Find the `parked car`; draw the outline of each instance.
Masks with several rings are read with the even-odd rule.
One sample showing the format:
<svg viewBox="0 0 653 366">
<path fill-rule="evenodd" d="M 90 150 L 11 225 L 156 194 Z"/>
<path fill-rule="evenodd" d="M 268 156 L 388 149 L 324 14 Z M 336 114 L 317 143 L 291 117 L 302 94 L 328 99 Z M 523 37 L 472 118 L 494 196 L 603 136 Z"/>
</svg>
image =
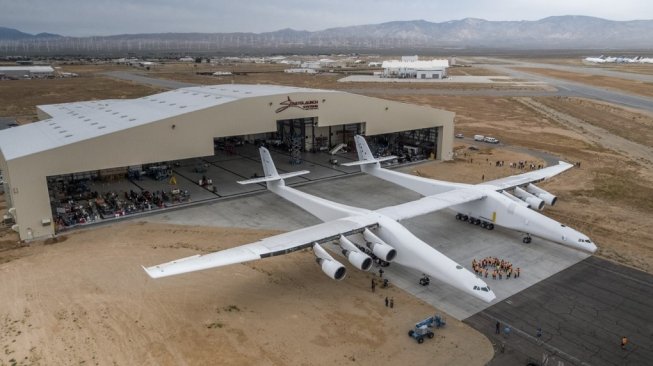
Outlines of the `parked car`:
<svg viewBox="0 0 653 366">
<path fill-rule="evenodd" d="M 462 138 L 460 139 L 464 138 L 464 135 L 462 133 L 457 133 L 459 134 L 455 134 L 455 138 Z"/>
<path fill-rule="evenodd" d="M 499 140 L 495 138 L 487 136 L 485 137 L 484 137 L 483 141 L 488 143 L 497 144 L 499 143 Z"/>
</svg>

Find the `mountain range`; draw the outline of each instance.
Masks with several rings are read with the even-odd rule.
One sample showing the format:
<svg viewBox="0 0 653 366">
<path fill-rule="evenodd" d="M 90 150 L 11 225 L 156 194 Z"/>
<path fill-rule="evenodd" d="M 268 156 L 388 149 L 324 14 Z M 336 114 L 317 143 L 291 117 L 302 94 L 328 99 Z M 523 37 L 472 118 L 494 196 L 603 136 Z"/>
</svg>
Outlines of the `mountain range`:
<svg viewBox="0 0 653 366">
<path fill-rule="evenodd" d="M 177 52 L 187 53 L 260 52 L 292 52 L 337 50 L 344 51 L 368 51 L 452 48 L 457 49 L 476 49 L 480 48 L 513 50 L 580 49 L 653 49 L 653 20 L 615 21 L 585 16 L 554 16 L 535 21 L 490 21 L 472 18 L 436 23 L 423 20 L 389 22 L 385 23 L 334 28 L 311 32 L 286 29 L 263 33 L 160 33 L 81 37 L 69 37 L 46 33 L 32 35 L 13 29 L 0 27 L 0 54 L 16 55 L 24 53 L 39 54 L 66 53 L 85 54 L 154 53 Z"/>
</svg>

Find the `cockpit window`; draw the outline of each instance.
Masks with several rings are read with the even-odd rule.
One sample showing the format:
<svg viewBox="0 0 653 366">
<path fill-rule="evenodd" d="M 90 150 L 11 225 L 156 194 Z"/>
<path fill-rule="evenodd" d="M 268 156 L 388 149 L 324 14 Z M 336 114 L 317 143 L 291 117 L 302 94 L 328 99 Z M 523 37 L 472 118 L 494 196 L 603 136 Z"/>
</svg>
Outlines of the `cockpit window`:
<svg viewBox="0 0 653 366">
<path fill-rule="evenodd" d="M 482 287 L 481 290 L 485 292 L 489 292 L 489 288 L 487 287 Z"/>
<path fill-rule="evenodd" d="M 479 286 L 474 286 L 473 289 L 475 290 L 479 290 Z"/>
</svg>

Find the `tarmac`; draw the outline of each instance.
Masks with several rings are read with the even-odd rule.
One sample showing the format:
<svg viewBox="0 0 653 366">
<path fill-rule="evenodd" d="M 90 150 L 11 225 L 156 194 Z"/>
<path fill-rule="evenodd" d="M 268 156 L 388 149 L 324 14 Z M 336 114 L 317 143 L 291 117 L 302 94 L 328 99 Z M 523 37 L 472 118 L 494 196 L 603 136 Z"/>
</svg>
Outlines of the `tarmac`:
<svg viewBox="0 0 653 366">
<path fill-rule="evenodd" d="M 650 365 L 653 358 L 653 283 L 652 275 L 596 257 L 591 257 L 544 280 L 533 286 L 504 300 L 465 320 L 465 322 L 488 336 L 495 345 L 497 352 L 489 365 L 525 365 L 527 360 L 537 360 L 539 364 L 558 365 Z M 625 350 L 620 349 L 621 336 L 627 336 L 630 340 Z M 497 320 L 500 324 L 501 334 L 494 334 Z M 542 329 L 541 336 L 537 336 L 537 327 Z M 507 325 L 511 329 L 508 335 L 504 330 Z"/>
<path fill-rule="evenodd" d="M 472 259 L 480 259 L 487 256 L 495 256 L 509 261 L 523 270 L 520 279 L 500 280 L 486 279 L 499 300 L 504 299 L 586 258 L 587 254 L 536 238 L 529 244 L 522 244 L 522 234 L 500 228 L 490 231 L 455 220 L 455 212 L 443 211 L 402 222 L 407 228 L 424 241 L 470 270 Z M 191 225 L 228 226 L 289 231 L 321 223 L 318 219 L 308 214 L 296 206 L 268 192 L 263 193 L 145 217 L 146 221 Z M 417 194 L 367 175 L 356 175 L 324 180 L 299 186 L 302 191 L 339 202 L 370 209 L 375 209 L 419 199 Z M 421 286 L 418 282 L 422 274 L 411 269 L 396 265 L 385 268 L 385 275 L 393 285 L 398 286 L 458 319 L 462 320 L 486 308 L 490 305 L 462 292 L 434 278 L 429 286 Z"/>
</svg>

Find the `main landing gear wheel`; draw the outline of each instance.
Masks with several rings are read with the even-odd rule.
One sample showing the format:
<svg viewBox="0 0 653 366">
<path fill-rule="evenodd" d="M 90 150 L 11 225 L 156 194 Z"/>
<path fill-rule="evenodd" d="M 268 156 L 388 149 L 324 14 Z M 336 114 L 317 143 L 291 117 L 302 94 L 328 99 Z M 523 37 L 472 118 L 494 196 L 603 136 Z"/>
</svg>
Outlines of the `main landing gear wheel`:
<svg viewBox="0 0 653 366">
<path fill-rule="evenodd" d="M 494 224 L 490 223 L 489 222 L 486 226 L 486 229 L 491 230 L 495 229 L 494 228 Z"/>
<path fill-rule="evenodd" d="M 480 225 L 481 228 L 486 228 L 487 227 L 485 222 L 481 222 Z"/>
<path fill-rule="evenodd" d="M 523 243 L 527 244 L 530 243 L 531 243 L 532 239 L 530 236 L 527 236 L 523 238 Z"/>
</svg>

